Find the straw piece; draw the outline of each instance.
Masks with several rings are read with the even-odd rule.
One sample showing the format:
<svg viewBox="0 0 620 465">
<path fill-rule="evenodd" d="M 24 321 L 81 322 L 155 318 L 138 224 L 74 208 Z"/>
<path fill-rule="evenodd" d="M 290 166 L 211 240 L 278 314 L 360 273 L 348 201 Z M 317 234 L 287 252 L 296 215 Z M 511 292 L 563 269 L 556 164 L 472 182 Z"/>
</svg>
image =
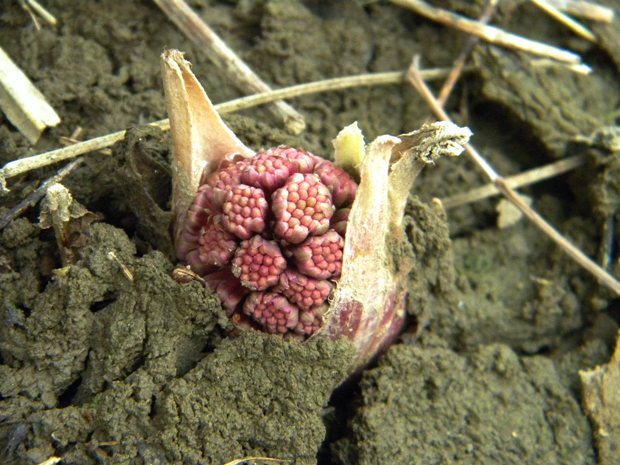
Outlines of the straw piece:
<svg viewBox="0 0 620 465">
<path fill-rule="evenodd" d="M 353 87 L 380 85 L 401 84 L 406 78 L 402 71 L 359 75 L 323 80 L 294 86 L 253 95 L 215 105 L 216 110 L 221 114 L 229 113 L 257 106 L 278 100 L 316 93 L 340 90 Z M 62 161 L 111 146 L 125 137 L 126 131 L 123 130 L 95 138 L 69 146 L 9 162 L 0 171 L 0 195 L 7 192 L 6 180 L 18 175 Z M 425 70 L 421 72 L 423 78 L 431 80 L 445 77 L 449 71 L 445 68 Z M 149 124 L 150 126 L 159 127 L 162 131 L 166 131 L 170 128 L 168 119 L 163 119 Z"/>
<path fill-rule="evenodd" d="M 40 30 L 41 28 L 38 18 L 42 19 L 47 23 L 52 26 L 57 26 L 57 19 L 44 7 L 36 0 L 19 0 L 19 2 L 22 7 L 29 15 L 35 26 L 37 30 Z"/>
<path fill-rule="evenodd" d="M 504 180 L 510 188 L 516 188 L 525 186 L 566 173 L 585 163 L 586 160 L 584 156 L 574 156 L 536 168 L 528 170 L 516 175 L 504 178 Z M 500 194 L 499 189 L 493 184 L 488 184 L 477 188 L 473 189 L 465 193 L 452 196 L 441 200 L 443 206 L 446 210 L 471 203 Z"/>
<path fill-rule="evenodd" d="M 291 462 L 291 460 L 274 458 L 269 457 L 253 456 L 244 457 L 235 459 L 225 463 L 224 465 L 240 465 L 244 463 L 251 464 L 266 463 L 264 464 L 279 463 L 284 463 Z"/>
<path fill-rule="evenodd" d="M 486 25 L 445 10 L 431 6 L 422 1 L 416 0 L 389 0 L 394 4 L 413 11 L 429 19 L 478 37 L 490 43 L 540 56 L 546 57 L 570 64 L 581 64 L 581 58 L 577 54 L 514 34 L 506 32 L 496 27 Z"/>
<path fill-rule="evenodd" d="M 620 296 L 620 282 L 602 268 L 564 237 L 541 216 L 526 203 L 491 166 L 471 144 L 467 144 L 464 151 L 495 185 L 500 192 L 509 200 L 536 226 L 541 230 L 576 262 L 603 284 Z M 411 83 L 420 94 L 437 118 L 444 121 L 451 121 L 448 115 L 441 107 L 428 87 L 420 77 L 418 67 L 419 57 L 414 57 L 414 60 L 408 71 L 408 77 Z"/>
<path fill-rule="evenodd" d="M 44 7 L 36 0 L 26 0 L 27 5 L 39 16 L 51 26 L 57 26 L 57 19 Z"/>
<path fill-rule="evenodd" d="M 529 0 L 553 18 L 570 29 L 576 34 L 583 38 L 592 42 L 596 42 L 596 38 L 591 31 L 569 16 L 558 9 L 550 2 L 546 0 Z"/>
<path fill-rule="evenodd" d="M 452 69 L 449 75 L 445 81 L 438 95 L 438 102 L 443 107 L 447 101 L 453 90 L 465 67 L 467 60 L 478 43 L 480 38 L 476 36 L 470 36 L 467 41 L 458 57 L 455 61 Z M 500 0 L 488 0 L 479 18 L 479 22 L 485 25 L 489 23 L 495 12 L 498 1 Z"/>
<path fill-rule="evenodd" d="M 580 0 L 547 0 L 547 2 L 559 10 L 561 10 L 573 16 L 588 20 L 611 24 L 614 18 L 614 10 L 599 4 L 593 2 Z"/>
<path fill-rule="evenodd" d="M 272 89 L 226 44 L 183 0 L 153 0 L 169 18 L 186 36 L 200 47 L 215 65 L 226 72 L 236 86 L 245 93 L 257 93 L 266 92 Z M 305 122 L 303 116 L 287 103 L 280 100 L 273 103 L 276 115 L 283 120 L 286 127 L 294 134 L 300 134 L 305 128 Z"/>
<path fill-rule="evenodd" d="M 62 457 L 60 457 L 52 456 L 37 465 L 54 465 L 58 463 L 63 460 Z"/>
<path fill-rule="evenodd" d="M 0 107 L 7 116 L 10 122 L 33 144 L 37 142 L 41 134 L 47 127 L 54 126 L 60 123 L 60 118 L 42 94 L 34 85 L 20 68 L 15 64 L 0 46 Z"/>
</svg>

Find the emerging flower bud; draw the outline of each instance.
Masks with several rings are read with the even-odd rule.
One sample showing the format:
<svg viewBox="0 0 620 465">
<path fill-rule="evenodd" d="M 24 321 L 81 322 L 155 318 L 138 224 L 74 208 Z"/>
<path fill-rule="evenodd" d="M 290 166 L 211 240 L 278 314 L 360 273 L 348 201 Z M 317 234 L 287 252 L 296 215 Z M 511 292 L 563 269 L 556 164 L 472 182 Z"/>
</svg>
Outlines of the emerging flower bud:
<svg viewBox="0 0 620 465">
<path fill-rule="evenodd" d="M 335 140 L 335 164 L 302 150 L 283 146 L 255 153 L 241 142 L 223 122 L 180 53 L 169 49 L 163 56 L 164 82 L 174 144 L 173 173 L 173 212 L 176 220 L 175 243 L 178 257 L 191 266 L 220 297 L 229 317 L 240 326 L 250 325 L 267 332 L 298 338 L 316 337 L 347 338 L 357 350 L 350 370 L 361 367 L 395 338 L 403 326 L 410 262 L 395 255 L 399 241 L 407 241 L 402 226 L 405 207 L 414 179 L 424 166 L 435 161 L 441 155 L 458 155 L 471 133 L 450 123 L 436 123 L 399 137 L 381 136 L 367 146 L 355 123 L 342 130 Z"/>
<path fill-rule="evenodd" d="M 332 201 L 332 189 L 347 191 L 346 198 L 350 204 L 357 185 L 349 175 L 329 162 L 307 152 L 287 147 L 279 147 L 259 152 L 255 157 L 222 163 L 222 169 L 201 178 L 207 183 L 199 187 L 177 241 L 177 252 L 180 259 L 189 264 L 193 271 L 205 277 L 205 282 L 218 293 L 233 321 L 248 321 L 237 317 L 241 311 L 258 328 L 272 333 L 310 336 L 321 327 L 322 317 L 313 310 L 325 303 L 334 286 L 326 280 L 339 277 L 342 264 L 343 238 L 329 226 L 336 208 Z M 325 177 L 332 180 L 331 188 L 321 182 L 319 175 L 310 171 L 319 165 Z M 346 228 L 346 215 L 338 217 L 338 228 Z M 272 196 L 266 197 L 265 192 L 273 191 Z"/>
</svg>

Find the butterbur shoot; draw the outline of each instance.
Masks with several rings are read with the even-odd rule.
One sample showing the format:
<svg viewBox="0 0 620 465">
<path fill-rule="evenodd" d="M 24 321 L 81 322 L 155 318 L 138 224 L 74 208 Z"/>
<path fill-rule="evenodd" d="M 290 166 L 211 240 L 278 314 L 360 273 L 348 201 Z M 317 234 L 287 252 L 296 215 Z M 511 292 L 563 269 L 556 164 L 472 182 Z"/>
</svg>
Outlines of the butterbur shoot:
<svg viewBox="0 0 620 465">
<path fill-rule="evenodd" d="M 178 258 L 200 276 L 219 296 L 228 316 L 238 325 L 302 340 L 312 337 L 347 338 L 357 350 L 350 370 L 361 367 L 396 337 L 404 322 L 408 272 L 413 264 L 390 253 L 398 242 L 406 240 L 402 228 L 405 205 L 413 181 L 422 168 L 442 155 L 459 155 L 471 132 L 450 123 L 436 123 L 402 136 L 381 136 L 367 146 L 356 123 L 344 128 L 334 140 L 334 163 L 302 149 L 282 146 L 254 151 L 243 144 L 221 119 L 181 53 L 167 49 L 162 56 L 164 84 L 173 140 L 173 192 L 174 238 Z"/>
</svg>

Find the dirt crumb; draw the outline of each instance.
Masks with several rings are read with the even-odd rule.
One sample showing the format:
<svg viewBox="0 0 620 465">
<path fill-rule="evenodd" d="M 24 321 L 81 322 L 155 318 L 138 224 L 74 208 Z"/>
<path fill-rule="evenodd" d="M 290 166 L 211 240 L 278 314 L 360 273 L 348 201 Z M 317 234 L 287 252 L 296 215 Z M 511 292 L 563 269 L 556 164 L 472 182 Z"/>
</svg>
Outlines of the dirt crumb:
<svg viewBox="0 0 620 465">
<path fill-rule="evenodd" d="M 509 464 L 595 464 L 595 456 L 592 448 L 590 427 L 577 402 L 562 384 L 552 362 L 544 357 L 520 357 L 505 345 L 495 344 L 481 347 L 468 355 L 460 355 L 442 347 L 428 348 L 405 346 L 394 346 L 376 369 L 366 373 L 361 382 L 361 402 L 351 424 L 351 437 L 334 445 L 335 453 L 342 464 L 412 463 Z"/>
</svg>

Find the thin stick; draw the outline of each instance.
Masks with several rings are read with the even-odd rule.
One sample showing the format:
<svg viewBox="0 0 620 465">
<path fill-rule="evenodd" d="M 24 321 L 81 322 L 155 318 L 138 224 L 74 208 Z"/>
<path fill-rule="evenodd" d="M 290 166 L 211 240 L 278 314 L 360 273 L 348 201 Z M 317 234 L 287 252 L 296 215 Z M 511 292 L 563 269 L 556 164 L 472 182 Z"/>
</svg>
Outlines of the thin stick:
<svg viewBox="0 0 620 465">
<path fill-rule="evenodd" d="M 0 108 L 7 116 L 9 120 L 32 144 L 36 143 L 44 129 L 50 126 L 55 126 L 60 123 L 60 118 L 53 108 L 47 101 L 43 95 L 28 78 L 24 72 L 15 64 L 0 46 Z"/>
<path fill-rule="evenodd" d="M 257 75 L 253 71 L 183 0 L 153 0 L 159 7 L 186 36 L 200 47 L 214 64 L 226 72 L 236 86 L 246 94 L 267 92 L 272 89 Z M 287 103 L 280 100 L 274 102 L 274 112 L 284 123 L 287 128 L 294 134 L 300 134 L 306 127 L 303 116 Z"/>
<path fill-rule="evenodd" d="M 588 20 L 611 24 L 614 18 L 614 10 L 610 8 L 592 2 L 581 0 L 547 0 L 547 2 L 551 4 L 556 8 L 574 16 L 577 17 Z"/>
<path fill-rule="evenodd" d="M 224 465 L 239 465 L 246 462 L 250 462 L 255 463 L 259 462 L 270 463 L 286 463 L 292 461 L 287 459 L 281 459 L 268 457 L 252 456 L 247 456 L 249 457 L 244 457 L 236 459 L 230 461 L 225 463 Z"/>
<path fill-rule="evenodd" d="M 480 38 L 476 36 L 470 36 L 467 41 L 457 59 L 454 63 L 451 71 L 440 90 L 438 97 L 439 106 L 443 107 L 448 99 L 465 66 L 467 60 L 478 43 Z M 479 19 L 479 23 L 486 25 L 494 15 L 496 6 L 499 0 L 489 0 L 486 5 Z"/>
<path fill-rule="evenodd" d="M 433 7 L 420 0 L 389 0 L 394 4 L 413 11 L 429 19 L 478 37 L 493 44 L 526 52 L 535 55 L 551 58 L 565 63 L 581 65 L 581 58 L 577 54 L 514 34 L 506 32 L 496 27 L 482 24 L 480 22 L 469 19 L 446 10 Z"/>
<path fill-rule="evenodd" d="M 504 178 L 507 185 L 511 188 L 517 188 L 533 184 L 549 178 L 555 177 L 570 171 L 583 164 L 586 160 L 584 156 L 575 156 L 567 158 L 508 177 Z M 443 207 L 447 210 L 474 202 L 500 194 L 500 192 L 494 184 L 488 184 L 464 193 L 452 196 L 441 200 Z"/>
<path fill-rule="evenodd" d="M 37 29 L 40 29 L 40 25 L 38 25 L 38 21 L 36 19 L 35 14 L 42 18 L 47 23 L 52 26 L 57 26 L 57 19 L 44 7 L 36 0 L 21 0 L 22 7 L 27 10 L 33 20 Z"/>
<path fill-rule="evenodd" d="M 612 275 L 608 273 L 565 238 L 542 217 L 523 201 L 519 196 L 495 170 L 484 159 L 471 144 L 465 144 L 465 151 L 475 163 L 489 178 L 503 195 L 521 211 L 531 222 L 541 230 L 576 262 L 608 288 L 620 296 L 620 283 Z M 438 119 L 445 121 L 451 121 L 447 113 L 443 110 L 430 90 L 421 78 L 417 64 L 419 60 L 415 59 L 408 72 L 408 77 L 411 83 L 418 91 Z"/>
<path fill-rule="evenodd" d="M 373 73 L 326 79 L 288 87 L 260 94 L 256 94 L 222 103 L 215 106 L 219 113 L 225 114 L 250 108 L 270 102 L 277 98 L 292 98 L 311 94 L 343 90 L 348 88 L 400 84 L 407 81 L 406 74 L 401 71 Z M 424 80 L 435 80 L 445 78 L 450 70 L 446 68 L 437 68 L 421 71 Z"/>
<path fill-rule="evenodd" d="M 20 0 L 20 4 L 24 10 L 25 11 L 27 12 L 37 31 L 40 31 L 42 28 L 40 23 L 36 15 L 28 4 L 26 0 Z"/>
<path fill-rule="evenodd" d="M 399 84 L 406 81 L 405 73 L 399 71 L 359 75 L 329 79 L 294 86 L 253 95 L 215 105 L 218 112 L 224 114 L 250 108 L 286 98 L 356 87 Z M 126 131 L 122 130 L 62 148 L 20 159 L 9 162 L 0 170 L 0 194 L 8 191 L 6 187 L 6 180 L 18 175 L 62 161 L 111 146 L 124 138 Z M 444 78 L 450 70 L 443 68 L 420 71 L 423 78 L 430 80 Z M 169 130 L 169 119 L 164 119 L 148 124 L 164 131 Z"/>
<path fill-rule="evenodd" d="M 38 464 L 41 465 L 54 465 L 63 460 L 62 457 L 60 457 L 52 456 L 40 463 Z"/>
<path fill-rule="evenodd" d="M 112 261 L 116 263 L 116 264 L 121 270 L 124 276 L 126 277 L 128 281 L 133 282 L 134 278 L 133 274 L 126 264 L 124 264 L 113 251 L 109 251 L 107 255 L 107 258 Z"/>
<path fill-rule="evenodd" d="M 592 42 L 596 42 L 596 38 L 592 32 L 584 26 L 569 16 L 558 9 L 547 0 L 529 0 L 553 18 L 570 29 L 576 34 L 585 39 Z"/>
<path fill-rule="evenodd" d="M 61 169 L 55 174 L 42 183 L 38 188 L 21 201 L 7 213 L 4 217 L 0 218 L 0 230 L 4 229 L 7 225 L 27 209 L 36 205 L 45 195 L 48 188 L 53 184 L 58 183 L 81 163 L 82 163 L 83 159 L 78 159 L 72 161 Z"/>
</svg>

